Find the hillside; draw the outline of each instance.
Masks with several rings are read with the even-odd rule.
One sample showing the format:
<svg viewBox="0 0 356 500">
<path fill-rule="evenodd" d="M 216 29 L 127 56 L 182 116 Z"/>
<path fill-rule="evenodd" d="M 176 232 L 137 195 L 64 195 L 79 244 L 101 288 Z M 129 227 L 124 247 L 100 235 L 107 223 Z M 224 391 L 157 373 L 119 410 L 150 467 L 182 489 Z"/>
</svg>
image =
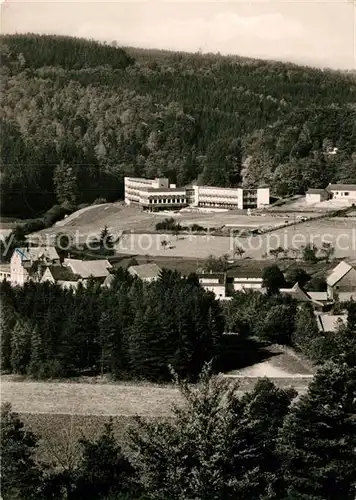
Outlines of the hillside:
<svg viewBox="0 0 356 500">
<path fill-rule="evenodd" d="M 168 176 L 173 183 L 184 184 L 197 179 L 201 182 L 225 186 L 241 184 L 248 186 L 268 181 L 278 195 L 303 192 L 309 186 L 321 187 L 328 182 L 340 181 L 356 183 L 356 81 L 354 75 L 279 63 L 233 57 L 124 49 L 75 38 L 32 35 L 2 35 L 0 42 L 2 63 L 1 88 L 3 97 L 0 110 L 2 167 L 1 172 L 1 209 L 4 216 L 35 217 L 57 203 L 66 202 L 73 206 L 102 197 L 112 201 L 123 197 L 123 175 Z M 329 147 L 339 147 L 339 155 L 325 155 Z"/>
</svg>

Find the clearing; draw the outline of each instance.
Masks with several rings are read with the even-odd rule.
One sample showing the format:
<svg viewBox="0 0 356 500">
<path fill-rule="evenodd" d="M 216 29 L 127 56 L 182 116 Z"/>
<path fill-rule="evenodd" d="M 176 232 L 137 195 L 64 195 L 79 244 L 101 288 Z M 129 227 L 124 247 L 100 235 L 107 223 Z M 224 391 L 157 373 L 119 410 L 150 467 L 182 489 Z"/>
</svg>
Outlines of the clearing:
<svg viewBox="0 0 356 500">
<path fill-rule="evenodd" d="M 139 415 L 148 419 L 170 418 L 171 414 L 170 410 L 172 403 L 180 401 L 180 395 L 176 387 L 170 384 L 162 385 L 129 382 L 103 383 L 102 379 L 91 378 L 84 381 L 51 382 L 19 381 L 13 376 L 2 376 L 1 400 L 10 402 L 14 411 L 18 412 L 25 424 L 41 437 L 38 452 L 39 458 L 49 461 L 57 461 L 64 467 L 78 458 L 79 454 L 78 439 L 84 437 L 95 439 L 102 431 L 106 422 L 112 417 L 115 436 L 126 453 L 131 454 L 128 431 L 134 424 L 134 416 Z M 252 389 L 259 377 L 268 376 L 280 387 L 294 387 L 300 394 L 304 394 L 312 377 L 312 371 L 300 361 L 294 353 L 278 346 L 270 346 L 264 349 L 253 349 L 247 352 L 228 350 L 232 358 L 231 371 L 225 374 L 234 384 L 238 384 L 240 394 Z M 244 367 L 235 370 L 237 357 L 239 365 Z"/>
</svg>

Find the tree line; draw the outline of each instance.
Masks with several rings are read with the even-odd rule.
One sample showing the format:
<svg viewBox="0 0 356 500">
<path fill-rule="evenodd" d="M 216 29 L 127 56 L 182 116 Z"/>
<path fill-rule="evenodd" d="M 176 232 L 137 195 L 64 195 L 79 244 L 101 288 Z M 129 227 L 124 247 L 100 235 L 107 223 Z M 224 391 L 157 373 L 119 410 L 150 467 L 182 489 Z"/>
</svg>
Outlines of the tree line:
<svg viewBox="0 0 356 500">
<path fill-rule="evenodd" d="M 90 279 L 86 287 L 79 285 L 76 291 L 51 284 L 30 282 L 21 287 L 12 287 L 4 281 L 0 288 L 2 296 L 1 323 L 2 330 L 1 347 L 1 370 L 40 378 L 69 377 L 81 374 L 106 374 L 117 379 L 141 379 L 161 382 L 170 380 L 170 364 L 179 375 L 194 381 L 205 362 L 213 361 L 213 370 L 226 371 L 231 362 L 232 355 L 223 332 L 234 332 L 236 336 L 235 344 L 241 348 L 234 353 L 233 368 L 238 368 L 243 359 L 247 341 L 256 339 L 263 342 L 280 344 L 296 348 L 318 365 L 346 351 L 351 353 L 356 347 L 356 303 L 352 301 L 346 304 L 348 325 L 341 325 L 334 333 L 319 333 L 313 310 L 310 304 L 299 305 L 294 299 L 279 293 L 280 288 L 286 286 L 285 277 L 277 266 L 271 266 L 264 271 L 263 284 L 267 289 L 266 295 L 256 291 L 235 292 L 230 301 L 218 301 L 213 293 L 203 290 L 195 273 L 183 278 L 179 272 L 164 269 L 158 280 L 148 284 L 121 269 L 115 270 L 109 289 Z M 306 273 L 294 273 L 299 282 L 306 279 Z"/>
<path fill-rule="evenodd" d="M 91 202 L 100 197 L 111 201 L 123 198 L 123 177 L 127 175 L 152 177 L 165 175 L 179 186 L 194 181 L 217 186 L 235 186 L 242 183 L 246 187 L 268 183 L 276 195 L 302 193 L 309 187 L 324 187 L 329 182 L 356 182 L 356 122 L 354 105 L 355 75 L 241 58 L 131 50 L 68 37 L 32 35 L 3 35 L 0 45 L 2 63 L 1 139 L 2 161 L 1 190 L 1 210 L 4 215 L 25 218 L 38 217 L 57 203 L 72 207 Z M 329 154 L 334 147 L 338 147 L 338 155 Z"/>
<path fill-rule="evenodd" d="M 179 273 L 164 270 L 157 281 L 147 284 L 132 276 L 126 271 L 118 270 L 110 287 L 106 289 L 91 279 L 86 287 L 80 285 L 76 291 L 63 289 L 57 285 L 29 282 L 23 287 L 11 287 L 6 281 L 0 285 L 3 302 L 1 310 L 2 335 L 1 346 L 2 369 L 39 378 L 71 376 L 80 373 L 106 373 L 116 378 L 130 378 L 162 381 L 170 379 L 168 366 L 172 365 L 179 375 L 194 381 L 205 362 L 218 357 L 224 323 L 221 306 L 212 293 L 205 292 L 194 277 L 182 279 Z"/>
<path fill-rule="evenodd" d="M 45 500 L 49 499 L 64 500 L 162 500 L 166 498 L 173 500 L 252 500 L 293 500 L 297 499 L 330 500 L 354 500 L 356 484 L 356 398 L 356 368 L 354 355 L 341 357 L 337 361 L 325 364 L 310 383 L 307 392 L 295 399 L 296 393 L 293 389 L 280 389 L 267 379 L 259 379 L 253 390 L 242 395 L 238 392 L 238 384 L 210 374 L 208 367 L 204 366 L 197 385 L 193 386 L 175 376 L 181 395 L 180 402 L 172 406 L 172 418 L 147 420 L 138 416 L 127 430 L 128 450 L 126 455 L 115 438 L 112 420 L 107 424 L 99 437 L 89 439 L 84 436 L 80 441 L 80 454 L 68 465 L 42 462 L 37 452 L 40 438 L 27 429 L 9 405 L 3 404 L 1 419 L 2 491 L 3 500 Z"/>
</svg>

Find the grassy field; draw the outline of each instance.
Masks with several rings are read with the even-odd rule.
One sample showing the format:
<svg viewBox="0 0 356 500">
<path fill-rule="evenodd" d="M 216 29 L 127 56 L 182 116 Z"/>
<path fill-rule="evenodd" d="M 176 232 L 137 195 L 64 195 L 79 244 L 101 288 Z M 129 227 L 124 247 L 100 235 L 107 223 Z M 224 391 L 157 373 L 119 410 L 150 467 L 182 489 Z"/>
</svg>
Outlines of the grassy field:
<svg viewBox="0 0 356 500">
<path fill-rule="evenodd" d="M 171 384 L 161 385 L 144 382 L 111 382 L 100 377 L 94 378 L 82 377 L 68 381 L 36 382 L 13 376 L 2 376 L 1 393 L 1 400 L 10 402 L 14 411 L 18 412 L 25 424 L 41 437 L 38 453 L 42 459 L 53 461 L 63 467 L 76 461 L 79 453 L 78 439 L 82 437 L 93 439 L 101 433 L 105 424 L 112 416 L 114 425 L 114 431 L 119 443 L 126 452 L 130 453 L 128 429 L 135 424 L 134 417 L 139 415 L 147 419 L 162 419 L 172 418 L 171 405 L 182 401 L 178 389 Z M 225 375 L 231 383 L 236 385 L 240 394 L 252 389 L 259 377 L 267 376 L 280 387 L 294 387 L 300 395 L 305 392 L 312 377 L 313 369 L 305 364 L 295 353 L 279 346 L 265 346 L 250 340 L 241 351 L 241 344 L 236 343 L 233 336 L 227 335 L 225 345 L 230 364 Z"/>
<path fill-rule="evenodd" d="M 259 260 L 272 249 L 280 246 L 286 249 L 299 248 L 308 243 L 316 244 L 319 248 L 324 240 L 335 246 L 335 257 L 342 258 L 356 255 L 356 220 L 352 217 L 325 218 L 321 220 L 309 221 L 284 228 L 277 228 L 288 221 L 292 221 L 307 214 L 272 213 L 267 211 L 258 215 L 249 216 L 238 211 L 212 212 L 151 213 L 144 212 L 137 207 L 128 207 L 119 202 L 88 207 L 73 214 L 58 223 L 53 227 L 35 234 L 34 236 L 41 238 L 43 242 L 52 238 L 61 231 L 71 235 L 76 243 L 82 243 L 91 237 L 98 236 L 105 224 L 115 236 L 125 232 L 115 247 L 118 254 L 164 256 L 192 259 L 203 259 L 211 254 L 217 256 L 228 254 L 232 257 L 233 248 L 237 244 L 245 249 L 244 257 Z M 155 224 L 168 217 L 174 217 L 181 225 L 186 226 L 195 223 L 207 228 L 207 232 L 200 234 L 183 233 L 178 236 L 155 233 Z M 254 228 L 271 229 L 275 228 L 272 232 L 246 237 L 237 237 L 238 231 L 254 229 Z M 170 248 L 161 246 L 163 240 L 170 240 Z M 219 236 L 212 234 L 211 228 L 221 231 Z M 319 215 L 308 213 L 308 217 Z"/>
<path fill-rule="evenodd" d="M 309 243 L 320 247 L 324 241 L 329 242 L 335 247 L 334 258 L 356 257 L 356 225 L 354 220 L 335 220 L 331 219 L 306 223 L 293 227 L 286 228 L 262 235 L 258 235 L 247 238 L 237 238 L 233 232 L 230 236 L 215 236 L 210 234 L 198 235 L 184 235 L 177 238 L 171 237 L 171 245 L 169 249 L 162 247 L 162 241 L 167 239 L 166 235 L 144 233 L 140 234 L 128 234 L 123 236 L 116 248 L 119 253 L 156 256 L 169 256 L 190 258 L 206 258 L 210 255 L 219 256 L 227 254 L 231 257 L 235 245 L 242 247 L 245 251 L 244 258 L 260 260 L 271 250 L 280 246 L 285 249 L 300 248 Z"/>
</svg>

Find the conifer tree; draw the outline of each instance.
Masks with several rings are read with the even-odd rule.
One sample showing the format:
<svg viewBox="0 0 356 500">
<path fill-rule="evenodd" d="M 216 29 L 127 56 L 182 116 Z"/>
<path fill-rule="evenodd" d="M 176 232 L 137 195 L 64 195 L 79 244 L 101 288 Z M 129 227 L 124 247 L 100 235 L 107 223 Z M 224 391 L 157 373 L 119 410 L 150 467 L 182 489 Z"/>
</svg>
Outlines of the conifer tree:
<svg viewBox="0 0 356 500">
<path fill-rule="evenodd" d="M 1 370 L 6 371 L 11 370 L 11 344 L 13 332 L 16 322 L 16 316 L 15 312 L 12 307 L 7 304 L 8 303 L 3 303 L 0 309 L 1 327 L 0 325 L 1 333 Z"/>
<path fill-rule="evenodd" d="M 82 456 L 77 470 L 75 474 L 75 485 L 73 493 L 76 500 L 97 500 L 112 497 L 117 494 L 126 493 L 133 489 L 133 480 L 134 470 L 129 460 L 122 452 L 115 439 L 113 429 L 113 423 L 111 419 L 105 426 L 104 431 L 96 441 L 92 441 L 83 438 L 79 441 L 82 446 Z"/>
<path fill-rule="evenodd" d="M 21 319 L 17 321 L 12 334 L 11 345 L 11 367 L 14 373 L 25 374 L 30 360 L 30 351 L 31 333 L 32 329 L 30 324 Z"/>
<path fill-rule="evenodd" d="M 253 392 L 241 398 L 238 393 L 238 386 L 221 377 L 211 376 L 211 367 L 205 366 L 196 386 L 191 386 L 176 377 L 181 400 L 172 407 L 173 415 L 172 419 L 157 422 L 147 421 L 137 417 L 138 427 L 131 430 L 130 434 L 135 455 L 135 461 L 143 485 L 153 498 L 186 499 L 204 500 L 211 499 L 223 500 L 278 499 L 281 491 L 281 465 L 275 450 L 279 430 L 288 411 L 294 392 L 277 389 L 271 382 L 264 380 L 257 384 Z"/>
<path fill-rule="evenodd" d="M 354 362 L 350 363 L 339 358 L 338 362 L 329 362 L 322 367 L 311 382 L 307 391 L 292 408 L 281 429 L 279 446 L 280 456 L 283 463 L 283 469 L 287 498 L 322 500 L 354 500 L 356 488 L 356 376 L 356 368 Z"/>
<path fill-rule="evenodd" d="M 31 334 L 30 349 L 31 351 L 29 364 L 28 369 L 28 373 L 34 377 L 38 377 L 44 373 L 43 366 L 45 354 L 43 346 L 42 336 L 37 326 L 35 326 Z"/>
<path fill-rule="evenodd" d="M 39 500 L 41 497 L 41 486 L 43 482 L 43 472 L 40 466 L 36 462 L 34 458 L 37 446 L 37 438 L 33 433 L 25 429 L 17 414 L 11 411 L 11 405 L 4 403 L 1 408 L 1 492 L 3 500 Z"/>
</svg>

